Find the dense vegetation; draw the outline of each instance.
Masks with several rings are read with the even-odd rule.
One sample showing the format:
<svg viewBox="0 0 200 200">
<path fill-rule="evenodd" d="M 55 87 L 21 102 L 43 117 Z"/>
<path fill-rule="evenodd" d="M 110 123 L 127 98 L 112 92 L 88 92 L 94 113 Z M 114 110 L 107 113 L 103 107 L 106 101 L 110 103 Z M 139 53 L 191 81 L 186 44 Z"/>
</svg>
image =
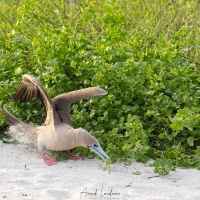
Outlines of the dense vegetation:
<svg viewBox="0 0 200 200">
<path fill-rule="evenodd" d="M 52 98 L 61 93 L 91 86 L 100 86 L 108 91 L 108 95 L 104 97 L 99 97 L 81 101 L 73 105 L 71 111 L 74 127 L 82 126 L 98 138 L 102 146 L 114 161 L 118 158 L 134 158 L 138 161 L 146 162 L 150 158 L 155 159 L 155 171 L 161 174 L 166 173 L 178 166 L 185 167 L 195 167 L 200 169 L 200 63 L 200 2 L 195 0 L 181 0 L 177 1 L 163 0 L 81 0 L 74 3 L 67 3 L 63 0 L 1 0 L 0 5 L 1 9 L 0 14 L 0 108 L 6 103 L 17 88 L 23 74 L 31 74 L 38 77 Z M 42 112 L 39 108 L 39 101 L 33 101 L 25 105 L 10 105 L 11 111 L 24 120 L 36 123 L 42 123 Z M 0 124 L 2 131 L 7 126 L 2 112 L 0 112 Z"/>
</svg>

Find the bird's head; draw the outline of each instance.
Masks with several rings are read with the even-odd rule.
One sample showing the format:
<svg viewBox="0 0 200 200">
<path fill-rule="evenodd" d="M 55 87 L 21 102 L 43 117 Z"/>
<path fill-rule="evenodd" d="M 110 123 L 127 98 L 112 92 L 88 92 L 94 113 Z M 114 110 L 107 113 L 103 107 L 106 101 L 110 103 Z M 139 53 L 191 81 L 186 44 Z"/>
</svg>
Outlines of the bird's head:
<svg viewBox="0 0 200 200">
<path fill-rule="evenodd" d="M 81 128 L 79 130 L 79 142 L 83 147 L 88 148 L 88 149 L 96 154 L 104 160 L 108 159 L 110 160 L 109 156 L 107 155 L 101 147 L 100 144 L 97 139 L 88 132 L 85 130 Z"/>
</svg>

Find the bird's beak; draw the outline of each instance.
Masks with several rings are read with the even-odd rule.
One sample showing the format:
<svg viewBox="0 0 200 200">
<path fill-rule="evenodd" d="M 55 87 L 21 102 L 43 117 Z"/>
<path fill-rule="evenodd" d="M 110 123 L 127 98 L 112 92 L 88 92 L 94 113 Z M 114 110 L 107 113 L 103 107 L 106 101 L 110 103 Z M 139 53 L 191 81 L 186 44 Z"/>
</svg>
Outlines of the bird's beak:
<svg viewBox="0 0 200 200">
<path fill-rule="evenodd" d="M 95 153 L 105 161 L 107 159 L 111 160 L 110 159 L 108 155 L 107 155 L 101 147 L 100 145 L 94 144 L 88 147 L 91 151 Z"/>
</svg>

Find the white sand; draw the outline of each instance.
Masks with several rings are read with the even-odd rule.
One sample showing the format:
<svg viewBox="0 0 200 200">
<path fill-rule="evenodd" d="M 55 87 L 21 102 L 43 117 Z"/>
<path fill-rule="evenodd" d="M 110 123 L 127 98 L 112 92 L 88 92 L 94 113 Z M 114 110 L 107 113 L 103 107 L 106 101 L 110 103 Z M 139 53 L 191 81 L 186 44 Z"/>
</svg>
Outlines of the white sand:
<svg viewBox="0 0 200 200">
<path fill-rule="evenodd" d="M 147 167 L 140 163 L 134 162 L 129 166 L 118 163 L 112 165 L 110 175 L 107 171 L 103 171 L 103 167 L 104 163 L 100 160 L 96 159 L 88 159 L 76 161 L 69 160 L 60 162 L 56 165 L 52 166 L 48 166 L 44 164 L 36 150 L 34 150 L 22 144 L 4 144 L 0 140 L 0 199 L 17 200 L 24 200 L 28 199 L 39 200 L 65 200 L 72 199 L 76 200 L 83 199 L 92 199 L 96 200 L 103 199 L 138 200 L 196 200 L 200 199 L 200 171 L 192 169 L 177 169 L 169 174 L 161 177 L 155 177 L 158 175 L 153 172 L 153 168 Z M 140 171 L 142 175 L 134 175 L 132 171 Z"/>
</svg>

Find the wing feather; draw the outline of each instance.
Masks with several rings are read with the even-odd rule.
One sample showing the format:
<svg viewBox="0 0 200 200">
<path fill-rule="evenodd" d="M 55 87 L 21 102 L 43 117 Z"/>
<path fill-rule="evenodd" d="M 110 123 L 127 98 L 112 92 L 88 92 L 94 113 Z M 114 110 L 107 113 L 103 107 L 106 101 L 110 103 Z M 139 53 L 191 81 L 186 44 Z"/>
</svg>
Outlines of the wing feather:
<svg viewBox="0 0 200 200">
<path fill-rule="evenodd" d="M 28 75 L 23 75 L 22 78 L 22 80 L 16 92 L 11 99 L 11 101 L 15 101 L 14 102 L 19 100 L 21 104 L 22 103 L 25 103 L 33 99 L 34 98 L 39 98 L 42 102 L 46 112 L 46 117 L 45 124 L 49 124 L 51 122 L 55 122 L 55 109 L 51 99 L 39 81 L 39 80 L 32 76 Z"/>
<path fill-rule="evenodd" d="M 20 99 L 22 95 L 26 90 L 26 88 L 25 88 L 23 83 L 22 82 L 14 95 L 11 99 L 11 101 L 16 101 L 20 100 Z"/>
<path fill-rule="evenodd" d="M 108 94 L 107 93 L 105 90 L 99 87 L 91 87 L 83 89 L 73 91 L 56 96 L 53 100 L 53 102 L 55 106 L 55 108 L 62 122 L 66 123 L 71 126 L 70 115 L 70 105 L 75 102 L 81 99 L 84 99 L 96 96 L 100 96 Z"/>
</svg>

